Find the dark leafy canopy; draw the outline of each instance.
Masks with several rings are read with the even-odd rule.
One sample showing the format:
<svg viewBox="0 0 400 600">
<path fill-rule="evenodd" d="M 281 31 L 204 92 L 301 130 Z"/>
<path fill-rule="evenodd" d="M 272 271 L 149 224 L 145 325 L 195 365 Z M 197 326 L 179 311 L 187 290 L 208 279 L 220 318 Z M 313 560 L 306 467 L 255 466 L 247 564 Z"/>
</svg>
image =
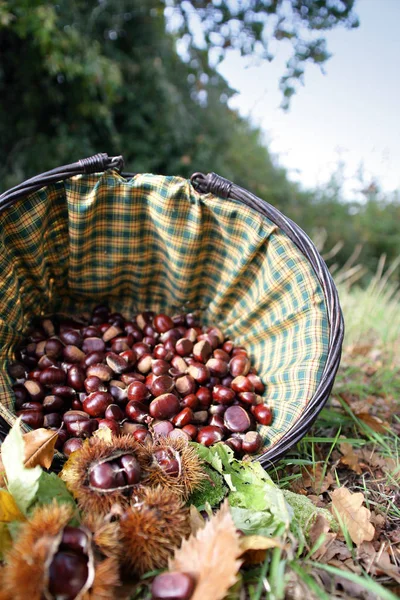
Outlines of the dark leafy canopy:
<svg viewBox="0 0 400 600">
<path fill-rule="evenodd" d="M 356 25 L 352 10 L 354 0 L 291 0 L 223 2 L 180 2 L 140 0 L 76 0 L 69 2 L 30 0 L 3 0 L 0 4 L 0 157 L 2 190 L 27 176 L 103 149 L 116 154 L 123 153 L 131 169 L 188 175 L 193 170 L 216 170 L 261 193 L 267 188 L 273 192 L 275 179 L 279 186 L 286 181 L 284 173 L 274 169 L 270 156 L 260 143 L 259 134 L 226 106 L 232 91 L 212 66 L 213 55 L 221 58 L 228 47 L 238 47 L 244 53 L 271 57 L 270 40 L 288 39 L 295 50 L 286 78 L 285 94 L 292 78 L 300 76 L 300 64 L 309 59 L 322 63 L 327 57 L 322 40 L 308 41 L 308 31 L 330 28 L 338 24 Z M 186 51 L 178 53 L 176 47 L 177 38 L 184 39 Z M 196 42 L 195 31 L 203 33 L 203 45 Z M 267 33 L 271 18 L 274 27 Z M 193 14 L 198 18 L 198 24 L 193 23 Z"/>
<path fill-rule="evenodd" d="M 340 25 L 350 28 L 358 27 L 359 21 L 353 10 L 356 0 L 239 0 L 235 2 L 228 0 L 178 2 L 167 0 L 168 14 L 177 31 L 183 36 L 188 56 L 192 55 L 196 47 L 207 48 L 211 64 L 220 61 L 228 48 L 239 50 L 242 55 L 250 55 L 264 59 L 273 60 L 277 43 L 286 40 L 291 45 L 291 54 L 286 66 L 286 72 L 281 76 L 280 84 L 284 97 L 283 106 L 288 107 L 290 98 L 295 92 L 296 83 L 303 80 L 305 62 L 309 61 L 322 66 L 330 56 L 325 39 L 320 33 Z"/>
</svg>

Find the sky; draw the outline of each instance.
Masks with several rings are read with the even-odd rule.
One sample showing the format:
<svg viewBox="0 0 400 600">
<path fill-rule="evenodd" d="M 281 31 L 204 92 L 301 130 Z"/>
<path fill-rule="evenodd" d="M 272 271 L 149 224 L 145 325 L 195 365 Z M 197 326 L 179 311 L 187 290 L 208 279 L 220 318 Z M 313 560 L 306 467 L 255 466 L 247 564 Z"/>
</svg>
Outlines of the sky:
<svg viewBox="0 0 400 600">
<path fill-rule="evenodd" d="M 375 181 L 385 193 L 400 189 L 400 0 L 358 0 L 355 9 L 360 21 L 359 29 L 348 30 L 341 27 L 326 33 L 327 45 L 332 56 L 325 65 L 325 75 L 314 64 L 306 66 L 304 87 L 300 87 L 293 98 L 289 112 L 285 113 L 279 106 L 282 98 L 278 85 L 288 55 L 284 46 L 278 47 L 277 58 L 271 63 L 249 66 L 247 61 L 232 50 L 221 64 L 220 72 L 237 92 L 230 104 L 262 128 L 266 141 L 280 164 L 288 169 L 290 178 L 301 183 L 305 187 L 317 187 L 327 182 L 340 161 L 344 163 L 345 191 L 349 199 L 360 198 L 360 189 Z M 360 165 L 363 173 L 363 185 L 359 179 Z"/>
</svg>

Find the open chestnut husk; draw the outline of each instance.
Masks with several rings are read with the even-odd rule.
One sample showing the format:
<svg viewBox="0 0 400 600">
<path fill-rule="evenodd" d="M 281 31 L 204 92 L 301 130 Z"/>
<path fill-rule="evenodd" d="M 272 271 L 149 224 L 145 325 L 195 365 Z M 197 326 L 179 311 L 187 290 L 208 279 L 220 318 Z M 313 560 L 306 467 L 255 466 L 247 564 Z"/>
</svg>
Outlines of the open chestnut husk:
<svg viewBox="0 0 400 600">
<path fill-rule="evenodd" d="M 7 556 L 3 574 L 2 588 L 6 596 L 15 600 L 56 600 L 60 598 L 64 600 L 91 600 L 103 598 L 115 599 L 115 588 L 119 586 L 118 561 L 116 557 L 105 556 L 95 542 L 91 531 L 83 525 L 70 527 L 69 523 L 75 515 L 72 507 L 58 504 L 54 503 L 37 509 L 30 520 L 21 526 L 19 536 Z"/>
<path fill-rule="evenodd" d="M 183 438 L 168 437 L 158 437 L 155 441 L 145 444 L 139 448 L 138 452 L 143 469 L 143 484 L 152 487 L 160 485 L 173 491 L 186 499 L 196 490 L 201 488 L 206 476 L 202 463 L 195 449 Z"/>
<path fill-rule="evenodd" d="M 64 466 L 60 475 L 75 498 L 80 508 L 87 514 L 97 514 L 106 515 L 114 504 L 127 505 L 136 488 L 140 485 L 142 477 L 142 468 L 138 458 L 140 445 L 131 435 L 125 435 L 118 438 L 113 438 L 111 443 L 98 438 L 91 438 L 85 442 L 78 452 L 73 452 Z"/>
</svg>

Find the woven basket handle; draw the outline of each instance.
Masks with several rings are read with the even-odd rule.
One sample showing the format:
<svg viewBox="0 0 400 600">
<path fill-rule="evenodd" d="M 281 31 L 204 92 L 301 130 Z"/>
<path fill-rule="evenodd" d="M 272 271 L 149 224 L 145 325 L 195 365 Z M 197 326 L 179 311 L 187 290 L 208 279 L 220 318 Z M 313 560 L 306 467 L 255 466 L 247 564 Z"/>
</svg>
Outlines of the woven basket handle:
<svg viewBox="0 0 400 600">
<path fill-rule="evenodd" d="M 122 156 L 109 157 L 107 153 L 100 153 L 90 157 L 85 158 L 73 163 L 59 167 L 33 177 L 14 187 L 0 195 L 0 211 L 10 206 L 19 198 L 36 191 L 48 184 L 58 181 L 64 180 L 76 175 L 87 174 L 106 171 L 108 169 L 122 170 L 124 163 Z"/>
</svg>

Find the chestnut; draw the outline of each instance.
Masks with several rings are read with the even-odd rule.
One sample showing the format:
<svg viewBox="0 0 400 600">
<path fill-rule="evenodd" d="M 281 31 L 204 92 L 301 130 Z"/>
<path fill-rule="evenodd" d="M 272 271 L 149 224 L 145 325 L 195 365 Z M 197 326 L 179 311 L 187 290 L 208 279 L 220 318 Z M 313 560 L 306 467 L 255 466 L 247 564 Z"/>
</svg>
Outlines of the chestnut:
<svg viewBox="0 0 400 600">
<path fill-rule="evenodd" d="M 39 402 L 44 398 L 45 394 L 44 387 L 39 381 L 28 380 L 24 382 L 24 386 L 28 393 L 32 401 Z"/>
<path fill-rule="evenodd" d="M 130 383 L 127 389 L 127 396 L 129 400 L 137 402 L 141 402 L 149 397 L 149 392 L 145 384 L 139 381 L 134 381 Z"/>
<path fill-rule="evenodd" d="M 105 342 L 99 337 L 87 337 L 83 339 L 82 347 L 83 353 L 87 354 L 88 353 L 96 351 L 99 352 L 103 352 L 105 349 Z"/>
<path fill-rule="evenodd" d="M 155 316 L 153 320 L 153 324 L 155 329 L 158 333 L 164 333 L 174 328 L 174 323 L 172 319 L 168 316 L 164 314 L 159 314 Z"/>
<path fill-rule="evenodd" d="M 113 374 L 113 372 L 109 366 L 101 363 L 97 363 L 99 364 L 92 365 L 88 367 L 86 373 L 87 377 L 94 376 L 98 377 L 101 381 L 106 382 L 111 381 Z"/>
<path fill-rule="evenodd" d="M 143 423 L 147 421 L 149 416 L 148 410 L 147 406 L 140 402 L 135 401 L 131 400 L 127 405 L 125 409 L 126 414 L 128 418 L 139 423 Z"/>
<path fill-rule="evenodd" d="M 235 392 L 230 388 L 226 387 L 222 385 L 216 385 L 212 391 L 212 396 L 214 400 L 219 403 L 227 405 L 232 404 L 235 399 Z"/>
<path fill-rule="evenodd" d="M 111 352 L 106 355 L 106 362 L 109 368 L 116 374 L 120 374 L 128 370 L 129 366 L 126 360 L 121 356 L 113 352 Z"/>
<path fill-rule="evenodd" d="M 81 448 L 83 443 L 83 439 L 79 438 L 69 438 L 64 444 L 62 450 L 65 455 L 68 456 L 77 450 Z"/>
<path fill-rule="evenodd" d="M 105 357 L 105 356 L 104 352 L 96 351 L 92 351 L 94 352 L 89 352 L 83 359 L 81 363 L 81 366 L 86 369 L 91 366 L 102 363 Z"/>
<path fill-rule="evenodd" d="M 117 461 L 122 469 L 123 474 L 127 485 L 132 485 L 136 484 L 140 481 L 141 471 L 139 463 L 137 459 L 132 455 L 128 454 L 120 457 Z"/>
<path fill-rule="evenodd" d="M 118 436 L 120 432 L 120 428 L 119 425 L 116 420 L 115 420 L 111 418 L 106 418 L 102 419 L 98 419 L 98 429 L 103 429 L 108 428 L 111 432 L 113 435 Z"/>
<path fill-rule="evenodd" d="M 198 430 L 198 429 L 195 425 L 191 424 L 189 424 L 182 427 L 182 431 L 183 431 L 189 435 L 192 440 L 195 440 L 197 436 Z"/>
<path fill-rule="evenodd" d="M 42 427 L 44 422 L 44 417 L 42 412 L 35 410 L 21 410 L 16 413 L 17 417 L 21 417 L 22 422 L 31 427 L 35 429 Z"/>
<path fill-rule="evenodd" d="M 174 395 L 170 393 L 166 393 L 157 397 L 151 402 L 149 407 L 150 415 L 155 418 L 160 419 L 168 419 L 174 416 L 179 412 L 180 408 L 179 402 L 178 398 Z"/>
<path fill-rule="evenodd" d="M 85 357 L 85 352 L 76 346 L 71 344 L 72 345 L 66 345 L 63 349 L 63 356 L 65 360 L 71 363 L 78 363 L 82 361 Z"/>
<path fill-rule="evenodd" d="M 232 376 L 236 378 L 241 375 L 244 376 L 248 374 L 250 367 L 250 362 L 246 355 L 242 354 L 236 354 L 231 360 L 229 364 L 229 370 Z"/>
<path fill-rule="evenodd" d="M 244 436 L 242 442 L 242 448 L 243 452 L 252 454 L 257 453 L 261 449 L 262 445 L 262 439 L 260 435 L 255 431 L 248 431 Z"/>
<path fill-rule="evenodd" d="M 113 403 L 113 398 L 110 393 L 106 392 L 91 392 L 83 402 L 84 411 L 88 413 L 91 417 L 98 417 L 103 416 L 108 405 Z"/>
<path fill-rule="evenodd" d="M 193 349 L 194 344 L 192 343 L 194 342 L 187 338 L 182 338 L 178 339 L 175 346 L 175 350 L 177 354 L 183 357 L 185 356 L 189 356 L 191 353 Z"/>
<path fill-rule="evenodd" d="M 252 384 L 254 388 L 254 391 L 258 394 L 263 394 L 265 390 L 265 386 L 258 375 L 249 372 L 247 376 L 247 378 Z"/>
<path fill-rule="evenodd" d="M 48 395 L 43 399 L 42 406 L 44 412 L 46 413 L 59 412 L 63 411 L 65 407 L 65 403 L 63 399 L 59 396 L 53 395 Z"/>
<path fill-rule="evenodd" d="M 206 446 L 210 446 L 217 442 L 222 441 L 224 435 L 222 431 L 219 427 L 208 425 L 199 429 L 196 440 L 199 443 Z"/>
<path fill-rule="evenodd" d="M 83 369 L 78 365 L 74 365 L 68 370 L 67 377 L 67 382 L 69 386 L 73 388 L 77 391 L 83 391 L 85 388 L 85 373 Z"/>
<path fill-rule="evenodd" d="M 212 352 L 212 347 L 210 343 L 206 340 L 201 340 L 196 343 L 193 347 L 193 357 L 198 361 L 202 363 L 206 363 Z"/>
<path fill-rule="evenodd" d="M 125 417 L 124 413 L 120 407 L 116 404 L 112 404 L 108 405 L 105 411 L 105 418 L 108 419 L 112 419 L 116 421 L 122 421 Z"/>
<path fill-rule="evenodd" d="M 62 598 L 66 600 L 72 600 L 77 597 L 87 581 L 89 576 L 88 563 L 88 558 L 84 554 L 67 551 L 58 551 L 54 556 L 49 568 L 49 574 L 48 585 L 49 597 L 56 598 Z"/>
<path fill-rule="evenodd" d="M 162 375 L 154 378 L 151 385 L 150 389 L 152 394 L 156 397 L 166 393 L 172 392 L 175 386 L 174 381 L 170 376 L 166 375 Z"/>
<path fill-rule="evenodd" d="M 77 347 L 81 347 L 83 339 L 82 340 L 82 335 L 76 330 L 71 329 L 69 330 L 61 331 L 59 336 L 61 341 L 66 345 L 72 345 Z"/>
<path fill-rule="evenodd" d="M 189 375 L 184 375 L 176 379 L 175 386 L 178 392 L 183 396 L 195 393 L 197 388 L 197 385 L 193 377 Z"/>
<path fill-rule="evenodd" d="M 245 432 L 251 426 L 251 421 L 249 416 L 245 409 L 239 406 L 229 406 L 224 414 L 224 421 L 225 425 L 230 431 L 235 432 Z"/>
<path fill-rule="evenodd" d="M 44 415 L 44 427 L 51 428 L 58 428 L 61 426 L 62 422 L 62 418 L 60 414 L 56 412 L 52 412 L 54 413 L 48 413 Z"/>
<path fill-rule="evenodd" d="M 251 407 L 252 414 L 253 414 L 258 422 L 263 425 L 270 425 L 272 421 L 272 410 L 267 405 L 263 404 L 259 404 Z"/>
<path fill-rule="evenodd" d="M 172 431 L 174 428 L 173 424 L 169 421 L 155 421 L 152 426 L 152 427 L 154 434 L 159 436 L 164 437 L 168 436 Z"/>
<path fill-rule="evenodd" d="M 193 411 L 188 407 L 186 407 L 176 415 L 172 418 L 172 422 L 176 427 L 183 428 L 184 426 L 192 423 L 194 419 Z"/>
<path fill-rule="evenodd" d="M 241 375 L 241 376 L 236 377 L 232 380 L 231 385 L 232 389 L 236 392 L 238 393 L 245 392 L 254 392 L 254 385 L 251 380 L 249 376 L 245 376 Z"/>
</svg>

